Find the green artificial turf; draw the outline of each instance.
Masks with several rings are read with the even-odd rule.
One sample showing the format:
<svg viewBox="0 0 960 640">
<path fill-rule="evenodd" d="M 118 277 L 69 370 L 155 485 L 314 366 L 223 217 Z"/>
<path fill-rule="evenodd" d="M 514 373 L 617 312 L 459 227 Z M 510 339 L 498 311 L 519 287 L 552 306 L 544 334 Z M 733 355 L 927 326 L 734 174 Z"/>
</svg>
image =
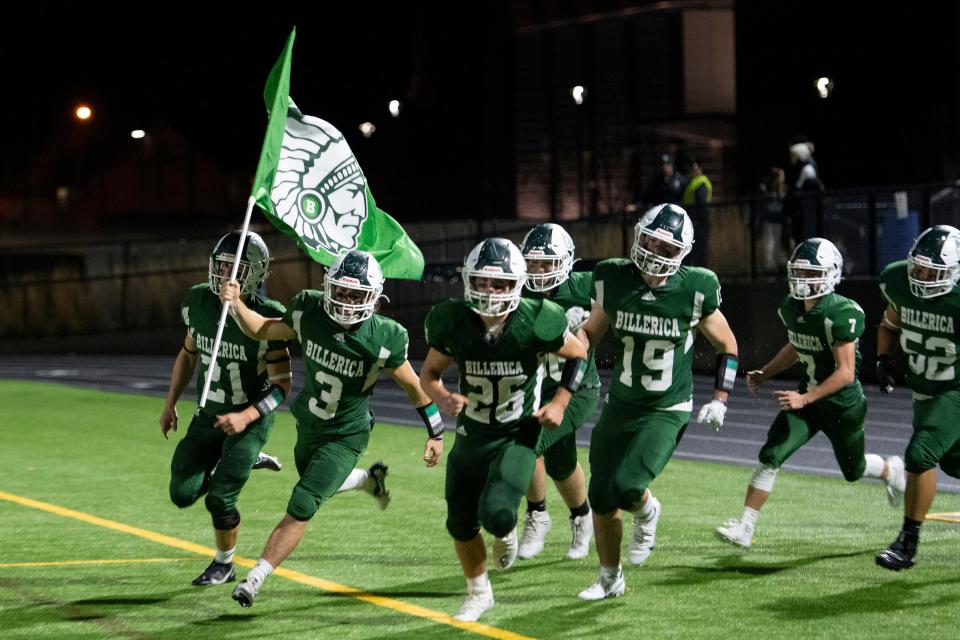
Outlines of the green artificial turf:
<svg viewBox="0 0 960 640">
<path fill-rule="evenodd" d="M 749 472 L 747 468 L 674 460 L 652 488 L 664 506 L 655 551 L 644 568 L 625 567 L 628 590 L 622 599 L 582 603 L 575 595 L 597 577 L 596 550 L 584 561 L 563 560 L 569 534 L 566 509 L 552 486 L 547 498 L 554 525 L 541 556 L 491 576 L 497 604 L 480 622 L 511 633 L 544 638 L 822 638 L 942 637 L 952 635 L 960 618 L 960 542 L 957 524 L 926 523 L 917 567 L 897 575 L 874 566 L 873 556 L 896 535 L 902 516 L 886 504 L 882 486 L 783 472 L 760 520 L 754 549 L 743 554 L 714 540 L 711 529 L 730 517 L 739 516 Z M 230 599 L 231 585 L 199 589 L 189 585 L 210 559 L 138 536 L 0 499 L 0 563 L 64 563 L 86 560 L 131 560 L 129 564 L 60 564 L 26 567 L 0 566 L 0 638 L 421 638 L 482 637 L 473 633 L 275 576 L 269 578 L 253 608 L 242 609 Z M 4 407 L 0 437 L 0 490 L 212 548 L 211 520 L 201 503 L 180 511 L 168 500 L 169 460 L 194 407 L 180 403 L 181 430 L 165 442 L 157 425 L 163 400 L 44 384 L 0 381 L 0 406 Z M 428 470 L 422 465 L 423 430 L 379 423 L 361 465 L 386 460 L 393 503 L 382 513 L 363 492 L 338 495 L 320 508 L 305 539 L 283 567 L 445 614 L 457 611 L 465 586 L 444 523 L 443 466 Z M 296 474 L 292 459 L 295 426 L 289 413 L 279 415 L 268 449 L 287 463 L 282 472 L 255 471 L 239 500 L 242 522 L 237 554 L 255 560 L 274 525 L 282 518 Z M 940 495 L 933 511 L 960 511 L 957 495 Z M 580 456 L 588 472 L 587 451 Z"/>
</svg>

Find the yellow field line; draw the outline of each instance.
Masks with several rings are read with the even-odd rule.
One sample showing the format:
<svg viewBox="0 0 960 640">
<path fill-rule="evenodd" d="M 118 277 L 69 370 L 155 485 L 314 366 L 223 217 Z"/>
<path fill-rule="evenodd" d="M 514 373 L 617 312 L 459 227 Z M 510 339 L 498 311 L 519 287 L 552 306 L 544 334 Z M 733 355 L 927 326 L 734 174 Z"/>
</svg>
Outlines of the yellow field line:
<svg viewBox="0 0 960 640">
<path fill-rule="evenodd" d="M 302 584 L 332 592 L 347 595 L 363 601 L 408 615 L 421 618 L 499 640 L 532 640 L 526 636 L 479 623 L 457 621 L 447 614 L 414 605 L 387 597 L 371 594 L 365 591 L 284 568 L 278 567 L 274 574 Z M 74 519 L 90 524 L 140 537 L 167 546 L 209 557 L 215 554 L 214 549 L 162 534 L 55 505 L 0 491 L 0 499 L 23 506 Z M 234 555 L 233 563 L 249 568 L 255 566 L 255 561 Z"/>
<path fill-rule="evenodd" d="M 159 563 L 174 562 L 188 560 L 196 560 L 196 557 L 168 558 L 121 559 L 76 560 L 66 561 L 34 562 L 6 563 L 0 563 L 0 568 L 37 567 L 50 567 L 63 566 L 86 565 L 129 564 L 154 563 Z"/>
</svg>

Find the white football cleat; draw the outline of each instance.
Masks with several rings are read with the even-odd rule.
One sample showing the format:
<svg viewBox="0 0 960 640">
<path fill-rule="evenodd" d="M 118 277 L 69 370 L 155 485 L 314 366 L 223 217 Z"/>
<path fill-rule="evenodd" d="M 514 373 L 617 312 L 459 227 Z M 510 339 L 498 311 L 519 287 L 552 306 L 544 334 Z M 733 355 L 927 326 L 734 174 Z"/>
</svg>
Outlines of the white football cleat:
<svg viewBox="0 0 960 640">
<path fill-rule="evenodd" d="M 630 562 L 635 565 L 641 565 L 648 559 L 655 544 L 657 526 L 661 513 L 661 506 L 657 498 L 651 495 L 649 499 L 652 503 L 653 512 L 646 521 L 641 520 L 638 516 L 634 514 L 632 537 L 628 555 Z"/>
<path fill-rule="evenodd" d="M 495 568 L 502 571 L 507 570 L 515 564 L 518 554 L 518 542 L 516 526 L 512 531 L 503 538 L 495 538 L 492 548 L 493 559 Z"/>
<path fill-rule="evenodd" d="M 544 511 L 532 511 L 527 513 L 521 538 L 519 545 L 518 554 L 521 559 L 532 559 L 544 549 L 545 539 L 552 526 L 552 521 L 548 512 Z"/>
<path fill-rule="evenodd" d="M 592 512 L 588 512 L 586 515 L 574 517 L 570 519 L 572 536 L 570 545 L 566 557 L 574 560 L 586 558 L 589 553 L 590 544 L 594 531 L 594 527 L 592 519 Z"/>
<path fill-rule="evenodd" d="M 714 532 L 717 538 L 724 542 L 747 549 L 753 545 L 754 526 L 736 519 L 727 520 L 722 526 L 716 528 Z"/>
<path fill-rule="evenodd" d="M 452 618 L 462 621 L 471 622 L 477 621 L 482 614 L 492 608 L 494 604 L 492 588 L 489 585 L 484 589 L 468 592 L 466 599 L 460 609 Z"/>
<path fill-rule="evenodd" d="M 248 576 L 239 583 L 233 592 L 231 597 L 240 604 L 241 607 L 247 608 L 251 607 L 259 592 L 262 582 Z"/>
<path fill-rule="evenodd" d="M 905 465 L 903 459 L 895 455 L 888 457 L 885 461 L 887 465 L 886 489 L 887 497 L 889 504 L 894 507 L 899 507 L 902 503 L 906 485 L 906 478 Z"/>
<path fill-rule="evenodd" d="M 622 596 L 625 591 L 625 579 L 621 569 L 614 578 L 609 580 L 605 578 L 602 573 L 596 582 L 595 582 L 579 594 L 579 599 L 591 601 Z"/>
</svg>

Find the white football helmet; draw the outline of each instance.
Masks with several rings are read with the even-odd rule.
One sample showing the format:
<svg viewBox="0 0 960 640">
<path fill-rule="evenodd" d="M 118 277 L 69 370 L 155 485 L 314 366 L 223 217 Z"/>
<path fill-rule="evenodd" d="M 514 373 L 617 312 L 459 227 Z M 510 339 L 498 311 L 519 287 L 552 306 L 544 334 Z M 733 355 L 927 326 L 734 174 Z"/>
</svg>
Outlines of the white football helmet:
<svg viewBox="0 0 960 640">
<path fill-rule="evenodd" d="M 543 292 L 556 288 L 568 278 L 574 263 L 574 244 L 572 239 L 564 228 L 555 223 L 543 223 L 535 226 L 527 233 L 521 246 L 521 252 L 528 265 L 526 286 L 530 291 Z M 551 266 L 546 272 L 534 273 L 529 268 L 531 261 L 549 262 Z"/>
<path fill-rule="evenodd" d="M 908 279 L 911 292 L 916 297 L 925 299 L 937 297 L 951 292 L 960 278 L 960 229 L 947 225 L 937 225 L 922 232 L 916 240 L 908 255 Z"/>
<path fill-rule="evenodd" d="M 464 286 L 464 297 L 476 313 L 485 316 L 500 316 L 512 312 L 519 306 L 523 287 L 526 280 L 526 264 L 520 251 L 513 242 L 502 238 L 490 238 L 476 245 L 467 256 L 462 271 Z M 498 293 L 483 285 L 490 281 L 508 281 L 509 287 L 506 292 Z"/>
<path fill-rule="evenodd" d="M 269 250 L 263 240 L 257 233 L 250 231 L 246 236 L 244 251 L 240 260 L 236 278 L 241 287 L 241 295 L 252 295 L 256 294 L 269 274 L 268 270 L 270 258 Z M 221 238 L 210 255 L 208 274 L 209 287 L 214 294 L 219 295 L 221 285 L 229 280 L 229 275 L 238 249 L 241 231 L 234 231 Z"/>
<path fill-rule="evenodd" d="M 837 247 L 828 240 L 816 237 L 805 240 L 796 246 L 787 263 L 787 277 L 791 297 L 797 300 L 804 300 L 818 298 L 832 293 L 842 277 L 843 259 Z M 815 276 L 800 275 L 800 271 L 819 273 Z"/>
<path fill-rule="evenodd" d="M 358 250 L 350 250 L 339 255 L 332 265 L 326 270 L 324 281 L 324 309 L 333 320 L 344 326 L 357 324 L 371 317 L 375 313 L 377 302 L 382 294 L 385 279 L 379 264 L 371 254 Z"/>
<path fill-rule="evenodd" d="M 660 204 L 646 211 L 635 226 L 633 243 L 630 257 L 642 273 L 654 276 L 669 276 L 677 272 L 683 259 L 691 252 L 694 241 L 694 234 L 692 222 L 684 209 L 674 204 Z M 656 239 L 678 248 L 676 255 L 662 255 L 646 248 L 647 237 Z"/>
</svg>

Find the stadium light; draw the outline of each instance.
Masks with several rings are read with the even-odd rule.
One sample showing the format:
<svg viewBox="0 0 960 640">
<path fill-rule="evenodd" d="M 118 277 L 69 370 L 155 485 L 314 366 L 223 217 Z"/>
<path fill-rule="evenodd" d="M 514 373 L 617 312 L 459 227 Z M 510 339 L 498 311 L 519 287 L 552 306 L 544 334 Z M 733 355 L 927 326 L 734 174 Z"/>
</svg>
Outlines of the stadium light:
<svg viewBox="0 0 960 640">
<path fill-rule="evenodd" d="M 371 122 L 367 121 L 359 125 L 359 129 L 365 138 L 370 138 L 374 133 L 377 127 Z"/>
<path fill-rule="evenodd" d="M 146 134 L 144 130 L 140 129 L 135 129 L 130 132 L 130 137 L 134 139 L 140 139 L 144 138 Z"/>
<path fill-rule="evenodd" d="M 86 121 L 92 118 L 93 113 L 91 108 L 85 104 L 81 104 L 76 107 L 74 114 L 77 119 L 81 121 Z"/>
<path fill-rule="evenodd" d="M 577 85 L 572 87 L 570 91 L 572 98 L 576 105 L 582 105 L 587 95 L 587 91 L 582 85 Z"/>
<path fill-rule="evenodd" d="M 388 109 L 392 117 L 398 117 L 400 113 L 401 105 L 399 100 L 394 99 L 389 101 Z"/>
<path fill-rule="evenodd" d="M 834 88 L 834 83 L 829 77 L 821 77 L 816 80 L 815 86 L 821 99 L 825 99 L 829 97 Z"/>
</svg>

